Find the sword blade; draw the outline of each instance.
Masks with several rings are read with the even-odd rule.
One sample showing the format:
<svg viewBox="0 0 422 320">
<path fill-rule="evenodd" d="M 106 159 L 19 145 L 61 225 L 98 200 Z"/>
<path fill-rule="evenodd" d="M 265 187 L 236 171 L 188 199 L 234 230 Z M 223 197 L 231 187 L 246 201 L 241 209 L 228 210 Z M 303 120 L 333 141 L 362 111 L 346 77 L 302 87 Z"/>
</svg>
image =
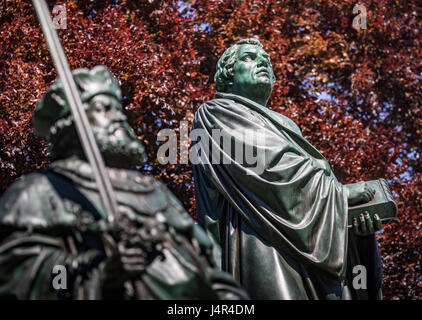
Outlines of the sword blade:
<svg viewBox="0 0 422 320">
<path fill-rule="evenodd" d="M 114 217 L 117 212 L 117 204 L 113 188 L 109 177 L 100 151 L 97 144 L 81 100 L 63 49 L 51 18 L 50 13 L 45 0 L 32 0 L 34 6 L 41 26 L 48 44 L 49 50 L 58 75 L 62 82 L 64 87 L 67 100 L 71 110 L 78 135 L 85 154 L 93 171 L 96 182 L 107 221 L 110 223 L 114 223 Z"/>
</svg>

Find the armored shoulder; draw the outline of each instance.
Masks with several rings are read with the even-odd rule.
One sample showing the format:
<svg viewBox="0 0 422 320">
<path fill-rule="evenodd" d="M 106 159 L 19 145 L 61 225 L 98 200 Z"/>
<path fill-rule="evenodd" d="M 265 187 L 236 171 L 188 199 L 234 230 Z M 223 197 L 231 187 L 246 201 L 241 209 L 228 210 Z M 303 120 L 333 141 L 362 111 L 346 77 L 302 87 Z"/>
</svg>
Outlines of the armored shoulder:
<svg viewBox="0 0 422 320">
<path fill-rule="evenodd" d="M 0 199 L 0 224 L 4 227 L 11 227 L 15 229 L 41 228 L 45 228 L 51 225 L 68 223 L 73 218 L 70 216 L 66 216 L 65 211 L 62 207 L 61 199 L 47 175 L 48 169 L 46 170 L 41 170 L 37 172 L 22 176 L 9 187 Z"/>
</svg>

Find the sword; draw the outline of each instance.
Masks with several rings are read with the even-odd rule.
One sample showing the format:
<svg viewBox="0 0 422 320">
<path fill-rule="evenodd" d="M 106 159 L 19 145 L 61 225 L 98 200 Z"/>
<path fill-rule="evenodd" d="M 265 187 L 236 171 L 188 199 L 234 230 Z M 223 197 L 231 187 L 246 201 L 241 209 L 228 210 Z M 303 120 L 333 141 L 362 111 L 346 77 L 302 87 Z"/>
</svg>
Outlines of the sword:
<svg viewBox="0 0 422 320">
<path fill-rule="evenodd" d="M 100 192 L 100 197 L 107 220 L 112 228 L 115 224 L 115 216 L 118 212 L 116 197 L 101 154 L 92 131 L 81 100 L 63 49 L 54 26 L 45 0 L 32 0 L 34 6 L 41 26 L 47 41 L 51 56 L 59 77 L 63 84 L 65 90 L 65 94 L 71 110 L 78 135 L 85 154 L 94 173 L 96 183 Z M 114 239 L 107 233 L 104 225 L 100 225 L 103 230 L 102 234 L 105 252 L 108 257 L 111 255 L 111 246 L 115 245 Z M 147 298 L 145 286 L 140 280 L 132 282 L 138 298 L 143 299 Z M 104 222 L 101 219 L 100 223 Z"/>
<path fill-rule="evenodd" d="M 110 179 L 107 173 L 103 159 L 97 144 L 81 100 L 62 46 L 54 26 L 45 0 L 32 0 L 34 6 L 41 26 L 49 47 L 49 51 L 59 77 L 63 84 L 67 101 L 70 107 L 81 145 L 93 171 L 96 183 L 100 193 L 100 197 L 107 220 L 112 225 L 115 220 L 115 215 L 118 211 L 117 203 Z"/>
</svg>

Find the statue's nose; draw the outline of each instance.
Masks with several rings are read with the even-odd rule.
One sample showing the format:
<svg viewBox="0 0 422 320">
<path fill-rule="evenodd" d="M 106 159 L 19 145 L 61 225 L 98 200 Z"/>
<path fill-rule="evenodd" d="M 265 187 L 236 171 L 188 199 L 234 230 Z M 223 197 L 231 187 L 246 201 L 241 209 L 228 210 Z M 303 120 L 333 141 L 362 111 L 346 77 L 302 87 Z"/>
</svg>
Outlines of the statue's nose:
<svg viewBox="0 0 422 320">
<path fill-rule="evenodd" d="M 127 118 L 122 111 L 113 108 L 112 111 L 112 116 L 114 121 L 118 121 L 123 122 L 127 120 Z"/>
<path fill-rule="evenodd" d="M 127 117 L 122 113 L 124 112 L 118 111 L 116 115 L 116 118 L 120 121 L 126 121 L 127 119 Z"/>
</svg>

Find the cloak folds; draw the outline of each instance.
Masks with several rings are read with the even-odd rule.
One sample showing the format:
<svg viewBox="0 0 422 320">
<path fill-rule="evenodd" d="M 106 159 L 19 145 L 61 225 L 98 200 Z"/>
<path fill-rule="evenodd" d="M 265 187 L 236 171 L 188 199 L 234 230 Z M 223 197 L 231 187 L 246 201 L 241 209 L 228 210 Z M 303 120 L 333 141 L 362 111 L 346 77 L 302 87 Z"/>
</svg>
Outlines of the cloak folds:
<svg viewBox="0 0 422 320">
<path fill-rule="evenodd" d="M 217 98 L 203 104 L 195 115 L 193 129 L 202 129 L 199 139 L 193 143 L 193 150 L 197 157 L 193 162 L 196 191 L 198 221 L 222 249 L 213 251 L 217 262 L 221 260 L 221 268 L 233 274 L 254 299 L 331 299 L 350 298 L 350 290 L 345 290 L 348 233 L 347 226 L 347 192 L 334 176 L 326 159 L 307 141 L 302 137 L 300 130 L 292 120 L 268 109 L 246 98 L 232 94 L 218 93 Z M 245 156 L 248 150 L 252 151 L 256 164 L 241 156 L 241 152 Z M 239 146 L 243 146 L 243 150 L 239 152 Z M 232 142 L 228 148 L 227 141 Z"/>
</svg>

